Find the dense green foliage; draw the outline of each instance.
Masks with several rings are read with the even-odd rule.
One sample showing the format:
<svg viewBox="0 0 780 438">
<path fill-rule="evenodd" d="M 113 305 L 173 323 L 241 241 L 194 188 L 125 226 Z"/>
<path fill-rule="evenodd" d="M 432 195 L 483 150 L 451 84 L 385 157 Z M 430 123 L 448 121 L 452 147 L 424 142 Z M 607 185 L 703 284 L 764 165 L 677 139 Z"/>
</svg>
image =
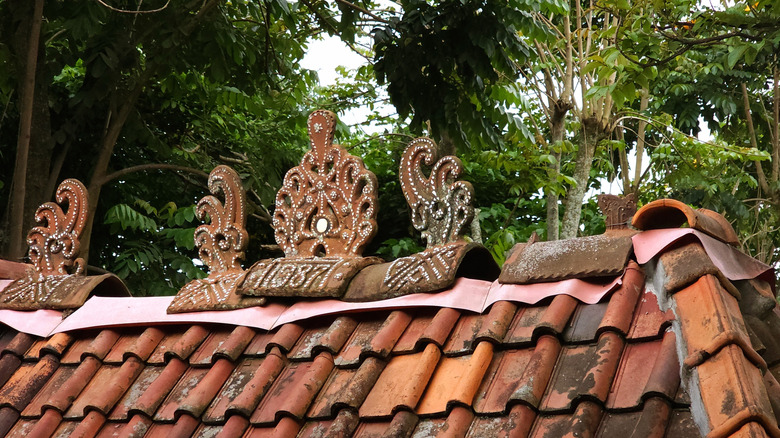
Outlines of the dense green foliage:
<svg viewBox="0 0 780 438">
<path fill-rule="evenodd" d="M 308 145 L 305 123 L 309 111 L 322 107 L 340 113 L 361 107 L 370 112 L 361 126 L 338 125 L 337 140 L 359 156 L 377 176 L 380 186 L 379 233 L 366 252 L 390 259 L 418 251 L 423 245 L 410 223 L 397 176 L 400 157 L 409 140 L 422 134 L 436 139 L 443 153 L 458 153 L 476 190 L 483 240 L 500 263 L 513 245 L 535 234 L 552 239 L 567 210 L 577 209 L 575 234 L 601 233 L 604 226 L 591 195 L 612 181 L 627 193 L 638 192 L 642 202 L 667 196 L 724 213 L 741 233 L 746 252 L 770 263 L 777 260 L 780 243 L 780 160 L 779 97 L 780 8 L 776 1 L 738 2 L 714 10 L 700 1 L 609 0 L 573 2 L 558 0 L 404 0 L 394 3 L 365 0 L 347 2 L 179 0 L 82 2 L 68 0 L 45 2 L 37 59 L 25 201 L 26 231 L 36 205 L 51 198 L 56 183 L 69 176 L 81 179 L 89 188 L 95 208 L 89 243 L 89 265 L 118 272 L 136 294 L 170 294 L 191 278 L 204 276 L 193 249 L 194 203 L 206 193 L 205 176 L 215 165 L 225 163 L 239 171 L 248 194 L 250 244 L 247 261 L 278 254 L 269 222 L 276 194 L 286 170 L 296 164 Z M 0 204 L 10 205 L 23 104 L 30 24 L 35 16 L 32 0 L 0 0 Z M 357 70 L 344 70 L 336 86 L 320 87 L 315 73 L 299 66 L 310 40 L 324 34 L 336 36 L 368 60 Z M 20 256 L 6 247 L 14 225 L 5 210 L 0 237 L 6 258 Z M 694 140 L 702 121 L 714 135 L 712 142 Z M 561 210 L 549 208 L 578 190 L 585 191 Z M 630 160 L 637 149 L 645 163 Z M 398 113 L 387 115 L 387 100 Z"/>
</svg>

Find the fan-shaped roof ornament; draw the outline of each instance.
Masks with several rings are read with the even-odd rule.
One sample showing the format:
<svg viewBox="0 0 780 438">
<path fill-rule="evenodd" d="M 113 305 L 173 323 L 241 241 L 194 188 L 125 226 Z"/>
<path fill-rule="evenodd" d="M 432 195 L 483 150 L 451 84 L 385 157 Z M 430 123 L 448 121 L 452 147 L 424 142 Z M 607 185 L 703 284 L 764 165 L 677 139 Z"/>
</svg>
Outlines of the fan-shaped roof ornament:
<svg viewBox="0 0 780 438">
<path fill-rule="evenodd" d="M 285 253 L 285 258 L 261 260 L 251 268 L 241 288 L 244 295 L 288 297 L 338 297 L 343 295 L 347 283 L 362 267 L 382 261 L 376 257 L 363 258 L 362 251 L 376 233 L 377 195 L 377 181 L 375 175 L 366 168 L 361 159 L 349 154 L 342 146 L 333 144 L 336 121 L 335 114 L 320 109 L 311 114 L 307 123 L 311 149 L 303 157 L 300 164 L 287 172 L 282 187 L 277 194 L 273 222 L 276 241 Z"/>
<path fill-rule="evenodd" d="M 87 220 L 88 210 L 88 197 L 87 190 L 81 182 L 75 179 L 66 179 L 59 186 L 56 192 L 56 203 L 48 202 L 41 205 L 35 213 L 35 221 L 41 225 L 32 228 L 28 234 L 29 256 L 33 266 L 23 277 L 13 282 L 0 293 L 0 308 L 6 309 L 23 310 L 53 309 L 60 310 L 79 308 L 93 292 L 98 293 L 105 290 L 112 295 L 130 295 L 120 279 L 111 273 L 98 276 L 85 276 L 85 260 L 79 257 L 80 249 L 80 238 Z"/>
</svg>

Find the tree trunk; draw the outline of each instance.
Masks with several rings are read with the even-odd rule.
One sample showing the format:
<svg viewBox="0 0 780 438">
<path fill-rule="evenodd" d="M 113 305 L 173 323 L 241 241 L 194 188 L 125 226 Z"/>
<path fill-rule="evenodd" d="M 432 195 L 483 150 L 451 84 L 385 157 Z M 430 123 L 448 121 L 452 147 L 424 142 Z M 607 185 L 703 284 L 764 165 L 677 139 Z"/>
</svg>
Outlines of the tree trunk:
<svg viewBox="0 0 780 438">
<path fill-rule="evenodd" d="M 548 169 L 550 176 L 549 185 L 546 191 L 546 195 L 547 201 L 546 205 L 547 209 L 546 213 L 547 217 L 547 241 L 559 240 L 559 199 L 558 194 L 554 188 L 558 181 L 558 176 L 560 173 L 560 168 L 561 152 L 552 151 L 556 163 L 551 164 Z M 550 120 L 551 134 L 551 145 L 555 146 L 559 142 L 564 140 L 566 116 L 572 105 L 559 99 L 552 107 L 552 116 Z"/>
<path fill-rule="evenodd" d="M 576 156 L 575 169 L 573 177 L 576 183 L 567 193 L 564 204 L 564 215 L 561 230 L 561 239 L 568 239 L 576 237 L 578 233 L 582 210 L 582 202 L 587 189 L 590 172 L 596 147 L 603 134 L 603 129 L 596 117 L 590 117 L 582 120 L 582 125 L 580 139 Z"/>
<path fill-rule="evenodd" d="M 17 10 L 21 10 L 24 17 L 19 23 L 13 39 L 13 47 L 17 54 L 19 71 L 25 71 L 17 86 L 20 98 L 20 118 L 16 157 L 8 218 L 8 244 L 6 254 L 10 259 L 21 259 L 25 253 L 24 236 L 32 221 L 33 212 L 40 200 L 41 191 L 45 183 L 39 175 L 48 173 L 48 155 L 45 149 L 49 148 L 49 123 L 47 85 L 46 81 L 38 81 L 44 85 L 36 90 L 36 78 L 39 74 L 38 63 L 43 51 L 39 51 L 39 45 L 43 13 L 43 0 L 36 0 L 32 9 L 28 12 L 29 4 L 23 1 L 16 4 Z M 37 129 L 32 129 L 35 124 Z M 46 168 L 40 173 L 41 168 Z"/>
</svg>

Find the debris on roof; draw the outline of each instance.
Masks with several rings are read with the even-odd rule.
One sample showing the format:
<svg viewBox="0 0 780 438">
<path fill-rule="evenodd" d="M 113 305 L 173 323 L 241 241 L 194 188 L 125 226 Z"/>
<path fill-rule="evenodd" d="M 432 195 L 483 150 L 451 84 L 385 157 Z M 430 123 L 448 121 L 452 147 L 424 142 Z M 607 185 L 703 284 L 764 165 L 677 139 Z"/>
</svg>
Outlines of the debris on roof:
<svg viewBox="0 0 780 438">
<path fill-rule="evenodd" d="M 209 176 L 208 185 L 212 195 L 207 195 L 197 203 L 197 217 L 203 221 L 208 217 L 212 223 L 201 225 L 195 230 L 194 241 L 199 253 L 199 257 L 209 269 L 208 278 L 192 280 L 179 291 L 168 308 L 168 312 L 175 313 L 224 309 L 235 309 L 264 304 L 264 298 L 245 298 L 237 293 L 238 286 L 245 276 L 245 272 L 241 267 L 240 262 L 244 257 L 244 252 L 248 243 L 248 234 L 245 228 L 246 216 L 245 194 L 239 175 L 228 166 L 221 165 L 213 169 Z M 214 196 L 221 193 L 224 197 L 224 204 Z"/>
<path fill-rule="evenodd" d="M 93 292 L 117 296 L 129 296 L 128 291 L 120 279 L 112 274 L 105 274 L 98 276 L 86 276 L 84 259 L 78 257 L 80 248 L 79 239 L 86 222 L 88 208 L 87 203 L 88 197 L 86 189 L 80 181 L 73 179 L 67 179 L 60 184 L 56 192 L 56 202 L 47 202 L 38 208 L 34 218 L 40 225 L 33 228 L 28 234 L 29 256 L 32 262 L 32 268 L 27 270 L 24 275 L 5 287 L 0 294 L 0 309 L 28 310 L 49 309 L 65 310 L 79 308 Z M 62 209 L 67 204 L 67 211 Z"/>
<path fill-rule="evenodd" d="M 246 296 L 273 297 L 339 297 L 343 295 L 350 280 L 358 271 L 368 265 L 382 262 L 378 257 L 362 257 L 362 250 L 376 233 L 377 195 L 376 175 L 366 169 L 361 159 L 350 154 L 341 146 L 332 144 L 336 121 L 335 115 L 329 111 L 319 110 L 311 114 L 308 122 L 311 150 L 304 155 L 300 165 L 289 170 L 277 195 L 273 221 L 276 241 L 285 252 L 285 258 L 259 261 L 251 267 L 240 289 L 240 293 Z"/>
</svg>

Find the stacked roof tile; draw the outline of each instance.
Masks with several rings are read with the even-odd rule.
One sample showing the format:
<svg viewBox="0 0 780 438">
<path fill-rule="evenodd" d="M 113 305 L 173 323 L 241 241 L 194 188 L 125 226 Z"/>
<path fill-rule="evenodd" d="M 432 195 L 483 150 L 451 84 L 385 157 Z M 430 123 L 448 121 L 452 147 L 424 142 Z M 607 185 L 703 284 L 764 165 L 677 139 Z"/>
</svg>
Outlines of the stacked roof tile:
<svg viewBox="0 0 780 438">
<path fill-rule="evenodd" d="M 295 290 L 273 285 L 271 293 L 217 277 L 186 288 L 186 299 L 146 301 L 138 298 L 112 298 L 132 305 L 149 306 L 147 320 L 117 317 L 114 324 L 98 313 L 101 297 L 93 297 L 58 324 L 32 335 L 18 318 L 43 321 L 40 311 L 0 310 L 0 320 L 6 324 L 0 333 L 0 436 L 186 437 L 317 437 L 326 436 L 385 437 L 542 437 L 585 436 L 616 437 L 780 436 L 777 414 L 780 409 L 780 319 L 771 270 L 734 249 L 734 231 L 721 215 L 664 199 L 645 206 L 633 218 L 633 224 L 647 231 L 628 228 L 626 205 L 616 207 L 606 235 L 558 242 L 530 242 L 516 247 L 499 277 L 487 255 L 463 237 L 466 219 L 442 232 L 428 229 L 428 250 L 399 264 L 368 264 L 349 275 L 360 290 L 346 279 L 339 296 L 311 301 L 317 290 L 304 288 L 306 312 L 297 310 Z M 179 313 L 166 319 L 164 310 L 177 301 L 191 307 L 203 302 L 211 312 Z M 418 203 L 445 202 L 453 177 Z M 407 289 L 388 290 L 385 280 L 404 270 L 411 273 L 404 279 Z M 9 281 L 23 277 L 17 264 L 2 262 L 0 276 Z M 276 261 L 274 266 L 308 266 L 319 260 L 297 256 L 291 261 Z M 460 249 L 438 259 L 438 248 L 454 244 Z M 481 280 L 452 281 L 481 270 Z M 243 279 L 243 272 L 232 266 L 225 271 Z M 485 266 L 478 270 L 460 269 L 461 264 Z M 454 212 L 469 203 L 449 203 Z M 262 304 L 267 311 L 248 314 Z M 11 282 L 0 280 L 0 290 Z"/>
</svg>

